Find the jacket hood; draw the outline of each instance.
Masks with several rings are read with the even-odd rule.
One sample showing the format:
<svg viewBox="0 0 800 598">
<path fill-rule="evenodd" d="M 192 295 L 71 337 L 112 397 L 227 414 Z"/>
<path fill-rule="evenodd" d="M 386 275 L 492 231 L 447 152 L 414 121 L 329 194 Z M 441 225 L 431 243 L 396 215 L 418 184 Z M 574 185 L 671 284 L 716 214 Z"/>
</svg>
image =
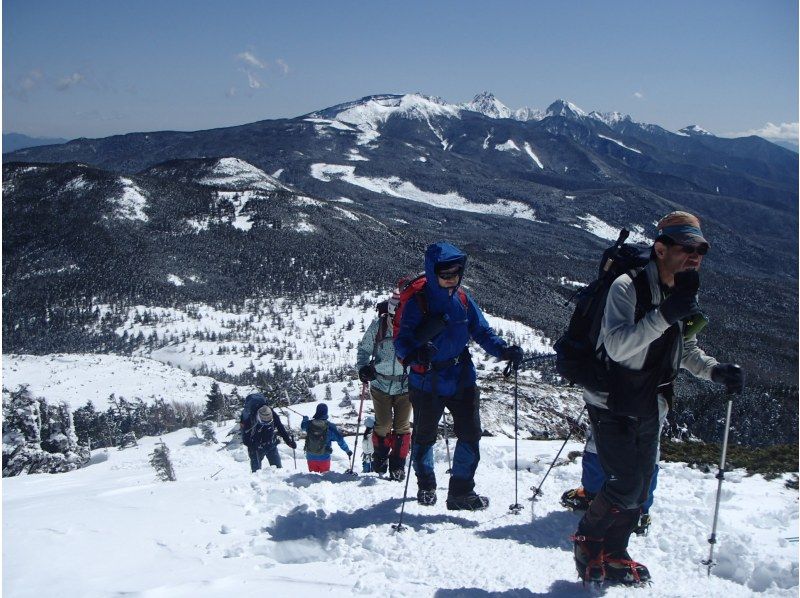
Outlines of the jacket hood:
<svg viewBox="0 0 800 598">
<path fill-rule="evenodd" d="M 460 264 L 462 268 L 462 274 L 458 285 L 454 287 L 454 291 L 461 285 L 467 260 L 467 255 L 456 247 L 448 242 L 441 241 L 428 246 L 425 253 L 425 273 L 427 281 L 426 288 L 429 294 L 431 301 L 431 309 L 436 311 L 439 306 L 446 305 L 449 295 L 448 290 L 439 286 L 437 276 L 435 270 L 437 265 L 444 264 Z"/>
<path fill-rule="evenodd" d="M 316 408 L 315 415 L 314 413 L 313 419 L 320 419 L 324 420 L 328 418 L 328 408 L 327 404 L 323 403 L 319 403 Z"/>
</svg>

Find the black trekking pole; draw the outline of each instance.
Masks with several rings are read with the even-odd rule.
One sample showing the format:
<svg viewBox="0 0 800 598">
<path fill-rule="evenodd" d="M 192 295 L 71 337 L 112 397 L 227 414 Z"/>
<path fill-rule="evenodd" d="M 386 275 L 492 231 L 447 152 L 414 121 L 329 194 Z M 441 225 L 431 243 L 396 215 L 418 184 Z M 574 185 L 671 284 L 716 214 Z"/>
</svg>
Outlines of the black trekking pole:
<svg viewBox="0 0 800 598">
<path fill-rule="evenodd" d="M 514 365 L 513 361 L 509 361 L 502 374 L 508 378 L 513 370 L 514 376 L 514 427 L 515 433 L 514 437 L 515 475 L 515 502 L 509 506 L 509 513 L 517 514 L 524 508 L 518 501 L 518 375 L 519 367 L 524 364 L 554 358 L 554 355 L 538 355 L 520 361 L 518 365 Z"/>
<path fill-rule="evenodd" d="M 532 487 L 533 492 L 532 499 L 532 505 L 537 499 L 537 497 L 542 495 L 541 489 L 550 472 L 553 468 L 563 450 L 573 434 L 573 430 L 577 428 L 586 410 L 585 404 L 577 419 L 574 426 L 570 426 L 570 430 L 554 459 L 546 472 L 539 485 L 535 489 Z M 533 507 L 532 509 L 532 515 L 533 513 Z"/>
<path fill-rule="evenodd" d="M 356 475 L 354 471 L 354 466 L 359 442 L 358 439 L 361 419 L 365 397 L 368 391 L 369 386 L 367 382 L 363 382 L 362 389 L 356 429 L 353 450 L 351 458 L 350 468 L 345 473 Z"/>
<path fill-rule="evenodd" d="M 452 464 L 450 448 L 449 441 L 449 436 L 447 420 L 446 411 L 443 411 L 443 415 L 444 435 L 445 440 L 448 463 L 448 468 L 446 471 L 447 475 L 452 473 Z"/>
<path fill-rule="evenodd" d="M 719 469 L 716 477 L 718 481 L 711 536 L 707 539 L 710 546 L 709 555 L 708 559 L 701 561 L 707 568 L 707 575 L 710 576 L 711 570 L 716 564 L 713 558 L 714 548 L 716 541 L 716 536 L 722 484 L 724 479 L 728 441 L 733 400 L 730 397 L 727 402 L 726 419 Z M 729 395 L 734 394 L 729 391 Z"/>
<path fill-rule="evenodd" d="M 408 491 L 409 483 L 414 455 L 414 439 L 417 420 L 416 415 L 416 409 L 412 409 L 414 413 L 413 418 L 411 440 L 410 442 L 411 446 L 411 450 L 409 456 L 409 460 L 402 501 L 401 506 L 400 516 L 397 524 L 392 524 L 392 528 L 397 532 L 405 531 L 408 527 L 403 526 L 402 523 Z"/>
<path fill-rule="evenodd" d="M 290 432 L 290 436 L 296 445 L 296 441 L 293 434 L 291 434 L 291 422 L 290 415 L 286 412 L 287 423 Z M 292 448 L 294 465 L 295 470 L 297 469 L 296 448 Z M 286 391 L 287 409 L 288 409 L 289 398 L 288 391 Z"/>
<path fill-rule="evenodd" d="M 296 448 L 292 448 L 294 465 L 295 470 L 297 469 L 296 450 Z M 287 420 L 287 424 L 289 428 L 289 429 L 291 433 L 291 426 L 290 415 L 286 414 Z M 296 445 L 296 441 L 293 434 L 290 433 L 290 437 Z"/>
<path fill-rule="evenodd" d="M 514 374 L 514 429 L 515 433 L 514 438 L 515 474 L 515 502 L 509 506 L 509 512 L 513 514 L 518 514 L 524 508 L 518 501 L 518 416 L 518 368 L 513 368 Z"/>
</svg>

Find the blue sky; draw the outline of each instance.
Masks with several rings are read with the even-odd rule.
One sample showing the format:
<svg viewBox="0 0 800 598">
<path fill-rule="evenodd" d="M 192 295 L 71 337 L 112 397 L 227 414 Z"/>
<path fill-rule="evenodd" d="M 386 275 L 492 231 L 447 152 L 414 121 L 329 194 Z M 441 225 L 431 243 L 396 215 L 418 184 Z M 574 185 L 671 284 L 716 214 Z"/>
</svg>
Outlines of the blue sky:
<svg viewBox="0 0 800 598">
<path fill-rule="evenodd" d="M 204 129 L 293 116 L 371 94 L 421 92 L 455 103 L 467 101 L 482 90 L 490 90 L 509 107 L 544 108 L 557 98 L 567 98 L 586 110 L 621 111 L 639 121 L 656 123 L 673 130 L 696 123 L 716 134 L 756 133 L 777 138 L 798 135 L 798 10 L 796 1 L 674 0 L 667 2 L 616 1 L 440 2 L 366 2 L 170 1 L 4 0 L 3 5 L 3 131 L 39 136 L 96 137 L 135 131 Z"/>
</svg>

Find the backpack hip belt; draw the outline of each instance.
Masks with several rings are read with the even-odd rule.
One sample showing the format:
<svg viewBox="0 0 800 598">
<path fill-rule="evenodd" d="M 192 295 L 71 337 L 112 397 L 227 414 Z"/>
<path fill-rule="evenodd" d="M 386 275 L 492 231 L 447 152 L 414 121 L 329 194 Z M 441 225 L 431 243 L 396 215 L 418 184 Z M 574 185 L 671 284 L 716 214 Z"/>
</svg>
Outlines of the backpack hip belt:
<svg viewBox="0 0 800 598">
<path fill-rule="evenodd" d="M 401 381 L 404 377 L 404 375 L 386 375 L 379 372 L 376 372 L 377 377 L 385 380 L 394 381 Z"/>
</svg>

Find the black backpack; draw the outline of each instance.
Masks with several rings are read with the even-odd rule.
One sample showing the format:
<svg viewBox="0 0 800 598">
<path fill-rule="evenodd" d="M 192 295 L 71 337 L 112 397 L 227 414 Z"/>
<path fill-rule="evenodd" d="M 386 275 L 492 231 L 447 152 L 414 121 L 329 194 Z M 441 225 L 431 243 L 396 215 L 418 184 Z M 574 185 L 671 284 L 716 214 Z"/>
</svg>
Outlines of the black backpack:
<svg viewBox="0 0 800 598">
<path fill-rule="evenodd" d="M 651 247 L 624 243 L 630 232 L 623 228 L 616 243 L 604 251 L 600 264 L 598 278 L 590 284 L 576 292 L 568 301 L 576 304 L 567 330 L 555 344 L 556 360 L 556 369 L 563 378 L 588 390 L 608 392 L 608 375 L 604 347 L 597 347 L 598 340 L 608 293 L 611 285 L 616 278 L 625 273 L 630 274 L 634 282 L 637 297 L 635 321 L 639 321 L 651 307 L 652 298 L 647 277 L 642 271 L 651 258 Z"/>
<path fill-rule="evenodd" d="M 328 446 L 328 435 L 329 423 L 327 420 L 313 419 L 309 421 L 305 443 L 304 450 L 307 454 L 319 456 L 326 455 L 333 451 Z"/>
</svg>

